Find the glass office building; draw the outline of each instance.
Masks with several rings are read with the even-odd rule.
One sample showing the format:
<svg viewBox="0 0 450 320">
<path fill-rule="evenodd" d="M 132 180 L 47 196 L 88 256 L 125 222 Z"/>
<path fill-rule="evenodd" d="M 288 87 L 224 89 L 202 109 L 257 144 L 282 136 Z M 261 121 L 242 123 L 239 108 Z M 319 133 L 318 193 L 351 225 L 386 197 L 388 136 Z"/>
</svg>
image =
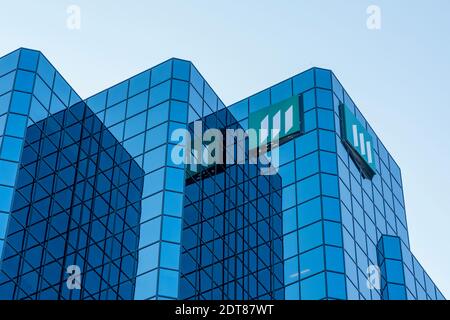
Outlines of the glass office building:
<svg viewBox="0 0 450 320">
<path fill-rule="evenodd" d="M 445 299 L 410 250 L 400 169 L 331 70 L 313 68 L 227 107 L 190 62 L 174 58 L 122 82 L 83 101 L 40 52 L 20 48 L 0 60 L 0 299 L 301 299 Z M 194 174 L 183 164 L 176 163 L 171 156 L 178 143 L 171 135 L 178 129 L 191 130 L 194 121 L 201 121 L 205 127 L 223 130 L 231 128 L 253 129 L 261 118 L 261 127 L 283 124 L 286 129 L 279 145 L 279 173 L 269 176 L 261 175 L 257 164 L 214 165 Z M 80 268 L 79 288 L 70 288 L 70 265 Z"/>
</svg>

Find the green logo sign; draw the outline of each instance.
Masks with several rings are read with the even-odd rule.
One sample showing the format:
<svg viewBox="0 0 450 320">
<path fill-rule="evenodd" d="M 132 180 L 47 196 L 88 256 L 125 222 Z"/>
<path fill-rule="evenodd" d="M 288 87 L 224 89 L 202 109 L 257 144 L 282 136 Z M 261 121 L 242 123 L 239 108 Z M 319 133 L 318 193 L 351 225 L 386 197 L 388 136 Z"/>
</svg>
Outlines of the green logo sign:
<svg viewBox="0 0 450 320">
<path fill-rule="evenodd" d="M 273 140 L 278 139 L 280 144 L 288 137 L 296 133 L 300 133 L 300 113 L 299 96 L 293 96 L 293 97 L 255 112 L 249 115 L 249 129 L 256 130 L 258 136 L 256 140 L 250 138 L 250 150 L 254 150 L 258 147 L 264 147 L 270 144 Z"/>
<path fill-rule="evenodd" d="M 353 158 L 360 168 L 364 176 L 369 179 L 372 179 L 376 172 L 376 164 L 374 159 L 373 142 L 373 138 L 346 105 L 342 104 L 340 107 L 341 121 L 341 133 L 343 141 Z"/>
</svg>

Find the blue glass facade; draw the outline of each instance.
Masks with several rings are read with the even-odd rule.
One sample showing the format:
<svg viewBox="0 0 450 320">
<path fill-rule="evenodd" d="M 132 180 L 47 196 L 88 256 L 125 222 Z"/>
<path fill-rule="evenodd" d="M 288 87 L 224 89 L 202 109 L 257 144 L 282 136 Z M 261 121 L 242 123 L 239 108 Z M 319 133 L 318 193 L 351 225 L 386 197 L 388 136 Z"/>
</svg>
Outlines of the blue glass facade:
<svg viewBox="0 0 450 320">
<path fill-rule="evenodd" d="M 303 104 L 303 134 L 280 147 L 280 173 L 282 180 L 285 285 L 286 289 L 286 299 L 385 299 L 444 299 L 442 295 L 410 252 L 401 175 L 400 169 L 333 73 L 328 70 L 313 68 L 258 93 L 233 105 L 228 108 L 244 127 L 248 127 L 248 115 L 262 108 L 276 103 L 297 94 Z M 367 179 L 343 143 L 341 126 L 342 122 L 340 108 L 344 103 L 365 128 L 372 138 L 376 173 L 373 179 Z M 379 242 L 386 236 L 396 237 L 402 254 L 396 258 L 403 263 L 404 280 L 408 283 L 404 291 L 393 289 L 391 294 L 386 293 L 397 281 L 387 286 L 385 280 L 391 269 L 385 263 Z M 380 266 L 381 289 L 367 285 L 371 266 Z"/>
<path fill-rule="evenodd" d="M 141 199 L 143 184 L 143 171 L 84 103 L 80 103 L 48 117 L 28 127 L 19 170 L 3 255 L 0 297 L 10 299 L 132 299 L 137 268 L 137 257 L 136 252 L 139 240 L 139 223 L 141 211 Z M 77 265 L 85 276 L 81 278 L 81 290 L 68 290 L 66 276 L 67 267 Z"/>
<path fill-rule="evenodd" d="M 80 99 L 39 51 L 20 49 L 0 59 L 0 248 L 3 247 L 0 284 L 4 298 L 63 299 L 351 299 L 440 299 L 444 298 L 410 251 L 400 169 L 331 71 L 313 68 L 226 108 L 223 103 L 193 65 L 188 61 L 172 59 L 99 93 L 79 104 Z M 188 129 L 196 119 L 218 129 L 241 127 L 247 130 L 249 114 L 287 99 L 297 95 L 301 103 L 302 134 L 284 140 L 280 148 L 280 165 L 278 175 L 269 177 L 260 175 L 255 165 L 231 165 L 190 180 L 183 164 L 174 164 L 170 155 L 177 142 L 172 141 L 171 134 L 177 129 Z M 87 217 L 79 213 L 75 203 L 53 209 L 61 194 L 44 187 L 48 200 L 40 223 L 55 234 L 34 230 L 33 212 L 41 208 L 30 192 L 62 179 L 68 195 L 77 195 L 78 182 L 85 189 L 93 189 L 88 175 L 79 181 L 56 166 L 45 169 L 47 176 L 27 168 L 32 163 L 47 166 L 46 149 L 35 149 L 34 143 L 51 146 L 59 157 L 66 157 L 65 145 L 82 150 L 83 139 L 60 140 L 47 145 L 48 136 L 66 137 L 68 132 L 63 119 L 83 109 L 84 117 L 78 117 L 78 126 L 83 127 L 88 119 L 98 124 L 98 129 L 85 127 L 89 143 L 97 145 L 97 151 L 90 150 L 87 157 L 98 158 L 100 150 L 109 155 L 108 164 L 97 163 L 91 167 L 106 182 L 94 183 L 94 191 L 104 203 L 105 209 L 99 214 L 92 203 L 85 206 Z M 344 103 L 372 137 L 376 172 L 372 179 L 366 179 L 357 162 L 342 141 L 340 107 Z M 68 291 L 64 284 L 69 274 L 63 274 L 69 263 L 82 266 L 82 290 Z M 368 286 L 368 271 L 372 265 L 380 269 L 380 287 Z M 46 275 L 46 269 L 53 262 L 60 275 L 57 283 Z M 70 158 L 67 166 L 82 172 L 82 160 Z M 122 176 L 124 155 L 134 172 Z M 71 233 L 88 238 L 85 242 L 71 243 Z M 58 229 L 66 224 L 60 217 L 71 221 L 65 233 Z M 105 141 L 96 138 L 97 131 L 110 138 Z M 122 191 L 122 184 L 134 188 L 134 192 Z M 38 237 L 30 248 L 28 241 L 37 232 Z M 121 153 L 120 157 L 108 153 L 109 147 Z M 35 246 L 43 253 L 28 253 Z M 78 200 L 92 202 L 87 194 Z M 50 244 L 55 235 L 57 244 Z M 36 135 L 38 128 L 44 135 Z"/>
<path fill-rule="evenodd" d="M 229 164 L 227 165 L 210 167 L 192 176 L 186 181 L 184 206 L 182 240 L 180 290 L 180 299 L 223 300 L 284 299 L 282 256 L 281 179 L 279 175 L 261 176 L 258 166 L 250 164 Z M 227 109 L 223 109 L 203 119 L 204 130 L 212 128 L 222 129 L 241 128 Z"/>
</svg>

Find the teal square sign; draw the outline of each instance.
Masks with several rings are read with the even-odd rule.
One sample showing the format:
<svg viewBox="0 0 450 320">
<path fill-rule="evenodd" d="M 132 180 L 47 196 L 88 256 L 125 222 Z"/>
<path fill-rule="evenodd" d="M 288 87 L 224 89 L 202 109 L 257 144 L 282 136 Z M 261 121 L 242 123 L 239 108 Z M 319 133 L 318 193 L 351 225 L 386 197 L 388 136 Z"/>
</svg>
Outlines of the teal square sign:
<svg viewBox="0 0 450 320">
<path fill-rule="evenodd" d="M 373 138 L 368 132 L 362 124 L 344 103 L 340 107 L 341 123 L 341 134 L 343 142 L 347 147 L 351 155 L 361 170 L 364 176 L 371 180 L 376 173 L 376 167 Z"/>
<path fill-rule="evenodd" d="M 249 114 L 249 129 L 254 129 L 257 133 L 257 140 L 250 139 L 250 150 L 253 150 L 257 148 L 263 148 L 271 143 L 275 138 L 278 139 L 280 144 L 284 142 L 288 138 L 300 132 L 301 128 L 299 96 L 292 96 L 292 97 L 278 103 Z M 273 136 L 275 133 L 276 137 Z"/>
</svg>

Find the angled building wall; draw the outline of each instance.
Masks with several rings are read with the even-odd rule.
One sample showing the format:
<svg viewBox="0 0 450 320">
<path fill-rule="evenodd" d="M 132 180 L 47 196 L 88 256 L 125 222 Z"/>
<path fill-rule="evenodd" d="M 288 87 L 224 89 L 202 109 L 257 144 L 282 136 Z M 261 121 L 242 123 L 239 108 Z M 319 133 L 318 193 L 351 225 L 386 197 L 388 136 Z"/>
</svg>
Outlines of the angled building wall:
<svg viewBox="0 0 450 320">
<path fill-rule="evenodd" d="M 280 154 L 281 206 L 273 205 L 273 216 L 278 209 L 282 224 L 282 257 L 278 251 L 262 251 L 276 253 L 281 261 L 272 261 L 277 278 L 283 277 L 282 286 L 276 284 L 269 290 L 255 293 L 251 283 L 245 283 L 242 298 L 278 298 L 283 295 L 286 299 L 390 299 L 394 297 L 413 299 L 443 299 L 442 295 L 410 251 L 400 169 L 347 93 L 331 71 L 317 68 L 310 69 L 226 108 L 190 61 L 171 59 L 87 99 L 86 104 L 142 171 L 143 179 L 139 220 L 130 225 L 139 235 L 139 241 L 133 253 L 137 267 L 131 281 L 133 287 L 131 295 L 133 299 L 176 299 L 184 297 L 186 275 L 182 261 L 185 239 L 186 215 L 190 209 L 187 197 L 193 187 L 186 183 L 186 167 L 172 162 L 170 155 L 177 142 L 170 139 L 175 129 L 187 129 L 195 120 L 219 119 L 221 110 L 227 109 L 245 130 L 251 124 L 256 130 L 276 120 L 286 128 L 279 149 Z M 0 185 L 0 248 L 3 248 L 18 187 L 17 173 L 21 165 L 27 128 L 81 100 L 39 51 L 20 49 L 0 59 Z M 369 285 L 368 278 L 373 267 L 379 267 L 388 259 L 382 245 L 384 237 L 396 237 L 401 245 L 403 281 L 391 276 L 392 268 L 380 269 L 380 287 Z M 211 282 L 204 288 L 196 281 L 190 281 L 190 297 L 201 298 L 219 296 L 240 298 L 236 291 L 211 286 Z M 110 288 L 102 283 L 100 292 L 91 289 L 97 299 L 115 298 L 108 293 Z M 404 286 L 404 295 L 390 294 L 390 284 Z M 219 176 L 206 178 L 199 191 L 208 194 L 209 183 Z M 19 288 L 17 298 L 23 298 L 29 290 Z M 191 240 L 200 241 L 207 234 L 199 233 Z M 350 140 L 351 127 L 360 139 Z M 249 270 L 250 280 L 258 271 L 257 267 Z M 241 285 L 237 279 L 228 278 L 233 285 Z M 205 276 L 213 281 L 214 269 Z M 267 275 L 261 274 L 262 283 L 267 283 Z M 297 106 L 285 109 L 287 101 Z M 280 120 L 280 113 L 291 119 Z M 66 293 L 58 294 L 58 298 L 67 298 Z M 96 278 L 84 285 L 96 284 Z M 210 199 L 204 198 L 201 203 L 209 203 Z M 106 253 L 100 250 L 97 258 Z M 268 186 L 264 182 L 256 187 Z M 240 259 L 239 253 L 232 259 Z M 278 232 L 278 227 L 270 226 Z"/>
<path fill-rule="evenodd" d="M 3 172 L 0 176 L 0 256 L 2 250 L 11 208 L 17 172 L 21 159 L 25 134 L 28 126 L 41 120 L 82 100 L 79 96 L 74 92 L 64 79 L 40 52 L 27 49 L 19 49 L 9 54 L 0 58 L 0 172 Z"/>
<path fill-rule="evenodd" d="M 137 249 L 140 234 L 137 226 L 141 216 L 141 199 L 143 184 L 143 171 L 84 103 L 84 101 L 48 117 L 27 128 L 5 242 L 0 280 L 0 298 L 8 299 L 133 299 L 137 266 Z M 78 266 L 81 276 L 78 281 L 79 290 L 70 290 L 67 274 L 72 272 L 69 266 Z"/>
</svg>

